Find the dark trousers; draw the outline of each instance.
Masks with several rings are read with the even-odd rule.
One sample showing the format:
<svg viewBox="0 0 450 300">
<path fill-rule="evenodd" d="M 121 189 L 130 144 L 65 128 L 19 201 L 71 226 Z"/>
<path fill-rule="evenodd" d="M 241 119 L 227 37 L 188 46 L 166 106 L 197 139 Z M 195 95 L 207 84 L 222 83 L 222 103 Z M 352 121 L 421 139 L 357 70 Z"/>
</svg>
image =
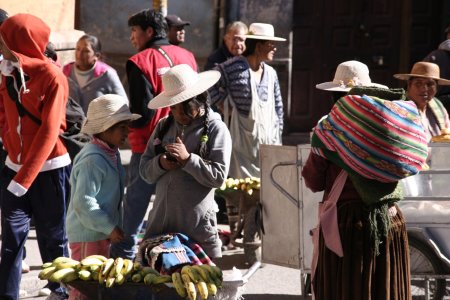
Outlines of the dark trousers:
<svg viewBox="0 0 450 300">
<path fill-rule="evenodd" d="M 69 178 L 71 170 L 71 165 L 61 168 L 40 173 L 24 196 L 18 197 L 9 192 L 6 188 L 16 173 L 7 167 L 3 168 L 0 178 L 1 192 L 1 231 L 2 241 L 0 267 L 0 299 L 17 299 L 21 280 L 21 265 L 25 243 L 27 239 L 30 227 L 30 219 L 34 218 L 37 239 L 42 261 L 49 262 L 60 256 L 69 256 L 68 243 L 65 228 L 65 220 L 70 192 Z M 64 289 L 57 283 L 50 283 L 46 286 L 56 293 L 65 293 Z"/>
</svg>

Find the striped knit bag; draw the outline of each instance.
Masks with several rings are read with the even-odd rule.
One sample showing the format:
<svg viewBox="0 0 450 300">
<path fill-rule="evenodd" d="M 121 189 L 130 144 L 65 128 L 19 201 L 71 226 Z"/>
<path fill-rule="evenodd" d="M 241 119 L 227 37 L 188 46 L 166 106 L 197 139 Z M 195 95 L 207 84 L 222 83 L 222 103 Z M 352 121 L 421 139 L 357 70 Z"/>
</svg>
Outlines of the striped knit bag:
<svg viewBox="0 0 450 300">
<path fill-rule="evenodd" d="M 313 152 L 332 161 L 350 173 L 357 173 L 365 178 L 387 183 L 398 181 L 403 178 L 417 174 L 425 163 L 428 153 L 427 141 L 417 108 L 412 101 L 388 101 L 374 97 L 354 95 L 348 95 L 338 100 L 329 114 L 321 119 L 315 128 L 311 144 Z"/>
</svg>

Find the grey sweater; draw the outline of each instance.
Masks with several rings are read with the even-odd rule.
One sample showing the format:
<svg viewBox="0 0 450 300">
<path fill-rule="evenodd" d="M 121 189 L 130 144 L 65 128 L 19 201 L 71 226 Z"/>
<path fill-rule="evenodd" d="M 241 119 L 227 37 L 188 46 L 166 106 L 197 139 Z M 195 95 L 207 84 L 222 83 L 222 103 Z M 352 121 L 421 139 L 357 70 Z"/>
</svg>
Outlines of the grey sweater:
<svg viewBox="0 0 450 300">
<path fill-rule="evenodd" d="M 174 142 L 175 137 L 183 130 L 183 141 L 187 150 L 191 155 L 185 166 L 175 170 L 168 171 L 162 168 L 159 163 L 159 154 L 155 153 L 155 141 L 163 125 L 167 118 L 161 119 L 154 131 L 141 158 L 140 167 L 141 178 L 150 183 L 156 183 L 155 201 L 149 215 L 146 234 L 144 238 L 159 234 L 180 232 L 185 234 L 200 244 L 207 254 L 212 258 L 221 257 L 221 242 L 218 236 L 214 195 L 214 191 L 222 185 L 228 174 L 232 145 L 230 134 L 219 114 L 209 109 L 209 120 L 208 142 L 209 156 L 204 160 L 197 153 L 203 129 L 203 118 L 194 120 L 191 124 L 184 127 L 174 121 L 161 141 L 163 145 Z"/>
</svg>

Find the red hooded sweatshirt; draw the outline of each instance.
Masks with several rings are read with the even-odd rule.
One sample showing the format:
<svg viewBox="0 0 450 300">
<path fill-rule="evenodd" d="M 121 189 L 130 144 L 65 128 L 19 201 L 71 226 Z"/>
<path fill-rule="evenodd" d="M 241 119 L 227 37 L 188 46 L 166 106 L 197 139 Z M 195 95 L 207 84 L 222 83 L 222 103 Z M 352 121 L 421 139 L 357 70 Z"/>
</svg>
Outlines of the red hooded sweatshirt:
<svg viewBox="0 0 450 300">
<path fill-rule="evenodd" d="M 19 100 L 28 112 L 41 120 L 42 124 L 38 125 L 27 115 L 20 117 L 14 100 L 10 97 L 6 88 L 6 77 L 8 73 L 1 67 L 2 75 L 0 90 L 0 101 L 4 104 L 0 106 L 0 124 L 4 146 L 8 153 L 6 164 L 9 168 L 17 172 L 14 178 L 8 186 L 8 190 L 17 196 L 21 196 L 25 194 L 40 172 L 56 169 L 69 165 L 71 161 L 66 149 L 59 137 L 66 127 L 65 114 L 68 91 L 67 79 L 59 68 L 50 62 L 44 55 L 44 50 L 49 40 L 50 28 L 40 19 L 30 14 L 17 14 L 7 19 L 0 27 L 0 35 L 4 44 L 18 60 L 19 66 L 14 67 L 21 73 L 15 86 L 22 86 L 18 92 Z"/>
</svg>

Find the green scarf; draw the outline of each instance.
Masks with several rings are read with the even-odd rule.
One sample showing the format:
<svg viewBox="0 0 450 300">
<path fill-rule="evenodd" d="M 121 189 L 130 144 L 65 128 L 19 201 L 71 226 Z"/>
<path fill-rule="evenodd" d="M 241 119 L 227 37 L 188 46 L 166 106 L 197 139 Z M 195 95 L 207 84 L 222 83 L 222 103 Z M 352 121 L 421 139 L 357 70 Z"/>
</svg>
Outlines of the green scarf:
<svg viewBox="0 0 450 300">
<path fill-rule="evenodd" d="M 364 208 L 368 216 L 370 237 L 373 243 L 372 246 L 376 255 L 379 255 L 379 247 L 383 238 L 387 237 L 389 230 L 391 227 L 391 223 L 388 211 L 390 205 L 403 199 L 403 190 L 401 185 L 399 182 L 385 183 L 375 180 L 365 178 L 357 173 L 345 164 L 337 153 L 337 152 L 327 150 L 319 138 L 314 133 L 311 140 L 311 146 L 314 147 L 321 148 L 322 152 L 326 158 L 346 171 L 361 199 L 364 205 Z"/>
</svg>

